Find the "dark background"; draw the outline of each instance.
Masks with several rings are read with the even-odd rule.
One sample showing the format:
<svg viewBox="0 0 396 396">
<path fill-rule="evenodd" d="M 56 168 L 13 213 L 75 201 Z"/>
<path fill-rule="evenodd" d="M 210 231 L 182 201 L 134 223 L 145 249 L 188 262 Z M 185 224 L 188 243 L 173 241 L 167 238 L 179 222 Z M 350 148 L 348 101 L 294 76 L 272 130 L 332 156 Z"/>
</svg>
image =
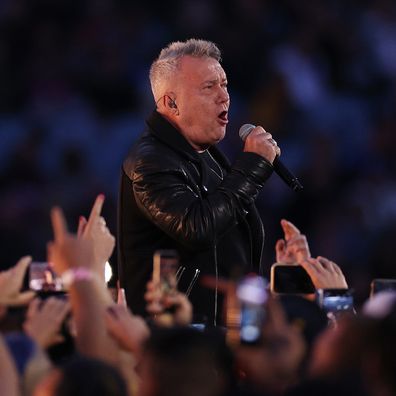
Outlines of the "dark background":
<svg viewBox="0 0 396 396">
<path fill-rule="evenodd" d="M 10 267 L 21 255 L 30 254 L 37 260 L 45 260 L 45 244 L 51 237 L 49 208 L 58 203 L 66 212 L 71 229 L 75 229 L 79 214 L 87 215 L 96 195 L 101 192 L 106 194 L 104 214 L 111 229 L 115 234 L 117 190 L 120 164 L 128 149 L 143 128 L 143 121 L 154 107 L 148 80 L 149 65 L 168 42 L 193 37 L 215 41 L 223 52 L 223 65 L 228 75 L 231 100 L 231 118 L 226 139 L 220 144 L 231 160 L 242 146 L 237 133 L 241 124 L 248 122 L 261 125 L 273 134 L 283 151 L 283 160 L 299 177 L 306 189 L 297 196 L 274 175 L 262 191 L 258 204 L 266 230 L 265 265 L 267 272 L 274 259 L 274 243 L 281 235 L 280 218 L 292 220 L 308 237 L 313 255 L 323 255 L 337 262 L 345 272 L 360 301 L 367 296 L 372 277 L 395 277 L 396 217 L 396 89 L 396 2 L 392 0 L 365 1 L 361 0 L 270 0 L 115 1 L 107 0 L 1 0 L 0 7 L 0 215 L 1 268 Z"/>
</svg>

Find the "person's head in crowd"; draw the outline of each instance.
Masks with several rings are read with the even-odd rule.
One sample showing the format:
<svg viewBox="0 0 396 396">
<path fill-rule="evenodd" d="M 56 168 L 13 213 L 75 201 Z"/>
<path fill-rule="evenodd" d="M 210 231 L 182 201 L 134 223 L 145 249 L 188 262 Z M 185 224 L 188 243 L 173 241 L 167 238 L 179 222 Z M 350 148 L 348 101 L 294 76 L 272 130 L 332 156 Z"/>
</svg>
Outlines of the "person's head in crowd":
<svg viewBox="0 0 396 396">
<path fill-rule="evenodd" d="M 157 329 L 145 345 L 145 353 L 140 364 L 141 386 L 139 396 L 178 396 L 187 395 L 192 396 L 221 395 L 230 387 L 232 366 L 232 359 L 229 351 L 224 342 L 218 334 L 203 332 L 187 327 L 175 328 Z"/>
<path fill-rule="evenodd" d="M 362 311 L 363 315 L 374 318 L 382 318 L 387 316 L 395 309 L 396 305 L 396 291 L 392 291 L 388 290 L 389 291 L 382 291 L 376 294 L 371 298 L 367 300 L 363 306 Z"/>
<path fill-rule="evenodd" d="M 336 327 L 330 327 L 324 332 L 318 338 L 315 344 L 310 366 L 310 374 L 315 377 L 328 376 L 335 376 L 343 372 L 355 370 L 359 367 L 368 335 L 372 330 L 373 322 L 360 317 L 344 317 L 338 321 Z"/>
<path fill-rule="evenodd" d="M 396 320 L 395 315 L 390 315 L 381 319 L 375 319 L 364 317 L 345 317 L 339 321 L 337 327 L 326 330 L 319 338 L 315 346 L 310 367 L 310 373 L 312 378 L 324 378 L 336 381 L 340 379 L 359 378 L 366 389 L 373 395 L 393 395 L 396 391 L 396 378 L 394 374 L 396 370 L 396 341 L 394 336 L 396 332 Z"/>
<path fill-rule="evenodd" d="M 204 150 L 210 146 L 216 144 L 224 138 L 228 119 L 228 110 L 230 101 L 227 89 L 227 77 L 220 63 L 221 57 L 220 51 L 214 43 L 207 41 L 194 39 L 190 39 L 184 42 L 175 42 L 170 44 L 162 50 L 159 56 L 153 63 L 150 70 L 150 81 L 158 112 L 162 114 L 171 124 L 175 126 L 193 147 L 197 150 Z"/>
<path fill-rule="evenodd" d="M 60 366 L 50 372 L 40 383 L 35 390 L 34 396 L 128 396 L 126 383 L 117 369 L 111 365 L 102 361 L 95 359 L 86 357 L 76 356 L 68 361 L 62 366 Z"/>
<path fill-rule="evenodd" d="M 396 330 L 396 303 L 393 307 L 388 316 L 375 322 L 374 330 L 372 336 L 373 338 L 372 343 L 368 343 L 368 364 L 367 370 L 369 374 L 371 388 L 374 389 L 382 390 L 384 394 L 388 393 L 390 395 L 396 394 L 396 342 L 395 338 Z"/>
</svg>

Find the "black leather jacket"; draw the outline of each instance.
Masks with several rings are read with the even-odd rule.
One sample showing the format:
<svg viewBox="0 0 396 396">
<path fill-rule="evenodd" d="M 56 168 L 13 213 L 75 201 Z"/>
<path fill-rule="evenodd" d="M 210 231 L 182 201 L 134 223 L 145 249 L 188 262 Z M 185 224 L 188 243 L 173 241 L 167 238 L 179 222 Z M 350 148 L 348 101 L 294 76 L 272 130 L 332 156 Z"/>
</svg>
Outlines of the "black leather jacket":
<svg viewBox="0 0 396 396">
<path fill-rule="evenodd" d="M 180 289 L 186 288 L 191 280 L 196 269 L 201 270 L 201 276 L 207 274 L 222 277 L 228 277 L 227 263 L 217 250 L 220 243 L 225 256 L 227 254 L 227 240 L 237 227 L 242 227 L 238 231 L 249 234 L 246 240 L 237 242 L 243 244 L 240 248 L 249 250 L 250 263 L 239 263 L 243 272 L 260 272 L 264 235 L 262 224 L 255 207 L 254 202 L 265 181 L 272 174 L 272 166 L 260 156 L 253 153 L 242 153 L 231 167 L 228 162 L 216 147 L 210 147 L 209 152 L 225 170 L 225 177 L 214 191 L 208 191 L 208 175 L 200 157 L 179 132 L 158 113 L 154 112 L 147 122 L 148 127 L 139 140 L 135 144 L 123 165 L 119 199 L 118 244 L 119 269 L 121 285 L 126 289 L 127 302 L 134 313 L 145 314 L 143 297 L 146 283 L 150 278 L 152 271 L 152 256 L 156 249 L 177 249 L 181 258 L 181 264 L 187 268 L 180 281 Z M 205 316 L 212 322 L 220 310 L 216 291 L 203 288 L 197 283 L 190 296 L 196 314 Z"/>
</svg>

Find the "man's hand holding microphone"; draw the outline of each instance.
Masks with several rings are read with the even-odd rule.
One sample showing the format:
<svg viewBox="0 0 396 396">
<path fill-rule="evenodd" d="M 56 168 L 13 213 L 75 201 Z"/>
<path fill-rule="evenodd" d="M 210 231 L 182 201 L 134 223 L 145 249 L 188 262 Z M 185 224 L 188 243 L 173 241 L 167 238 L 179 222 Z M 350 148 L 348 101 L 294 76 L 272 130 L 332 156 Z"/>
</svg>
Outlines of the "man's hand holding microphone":
<svg viewBox="0 0 396 396">
<path fill-rule="evenodd" d="M 297 192 L 303 189 L 303 187 L 296 177 L 293 175 L 279 159 L 280 153 L 280 149 L 277 145 L 277 142 L 273 139 L 271 134 L 267 132 L 260 126 L 255 126 L 251 124 L 243 124 L 239 131 L 239 135 L 245 143 L 244 152 L 253 152 L 261 156 L 271 163 L 275 171 L 288 186 Z"/>
</svg>

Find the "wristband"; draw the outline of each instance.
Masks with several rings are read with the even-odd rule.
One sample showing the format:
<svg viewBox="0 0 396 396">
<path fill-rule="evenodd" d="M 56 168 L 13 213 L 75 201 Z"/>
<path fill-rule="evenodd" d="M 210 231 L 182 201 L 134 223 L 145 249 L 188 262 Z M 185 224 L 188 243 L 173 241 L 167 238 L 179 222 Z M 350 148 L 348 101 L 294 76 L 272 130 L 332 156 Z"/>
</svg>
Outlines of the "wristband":
<svg viewBox="0 0 396 396">
<path fill-rule="evenodd" d="M 83 281 L 90 281 L 94 279 L 95 275 L 93 271 L 84 267 L 78 267 L 76 268 L 70 269 L 64 272 L 61 277 L 63 285 L 65 288 L 69 288 L 73 283 Z"/>
</svg>

